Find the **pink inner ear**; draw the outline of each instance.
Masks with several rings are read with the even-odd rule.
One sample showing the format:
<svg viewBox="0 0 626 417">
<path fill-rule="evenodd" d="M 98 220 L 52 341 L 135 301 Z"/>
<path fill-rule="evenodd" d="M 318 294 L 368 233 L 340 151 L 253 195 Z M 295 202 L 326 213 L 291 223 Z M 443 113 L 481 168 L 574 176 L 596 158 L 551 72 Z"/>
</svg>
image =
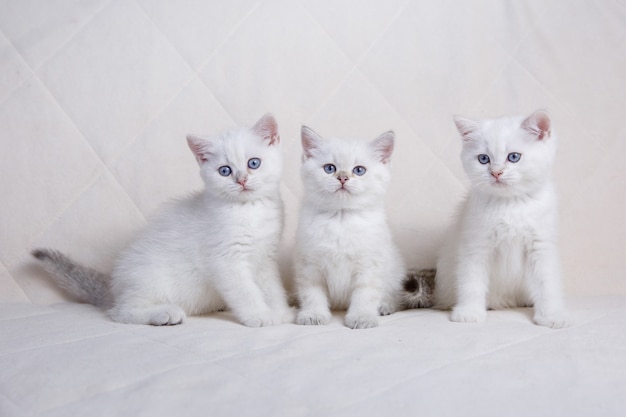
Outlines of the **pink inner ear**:
<svg viewBox="0 0 626 417">
<path fill-rule="evenodd" d="M 454 121 L 457 129 L 459 133 L 460 133 L 464 140 L 468 140 L 472 139 L 473 135 L 479 130 L 479 125 L 474 121 L 457 116 L 454 116 Z"/>
<path fill-rule="evenodd" d="M 268 140 L 270 145 L 278 144 L 280 141 L 280 137 L 278 133 L 278 128 L 277 123 L 274 117 L 269 113 L 261 117 L 253 127 L 253 131 L 259 136 L 263 138 L 264 140 Z"/>
<path fill-rule="evenodd" d="M 534 112 L 534 113 L 522 122 L 522 128 L 532 134 L 536 135 L 540 141 L 550 136 L 550 119 L 548 114 L 544 111 L 539 110 Z"/>
<path fill-rule="evenodd" d="M 313 149 L 319 148 L 319 141 L 321 141 L 321 137 L 315 132 L 311 129 L 305 126 L 302 126 L 301 131 L 301 141 L 305 157 L 308 158 L 311 158 Z"/>
<path fill-rule="evenodd" d="M 196 158 L 196 160 L 200 163 L 208 160 L 207 155 L 209 154 L 208 147 L 208 141 L 191 135 L 187 135 L 187 142 L 190 149 Z"/>
<path fill-rule="evenodd" d="M 303 135 L 302 140 L 302 144 L 303 150 L 305 154 L 307 157 L 311 157 L 312 155 L 312 149 L 314 149 L 313 143 L 309 140 L 311 139 L 305 138 Z"/>
<path fill-rule="evenodd" d="M 393 131 L 389 131 L 384 133 L 374 140 L 374 145 L 376 152 L 379 157 L 381 163 L 386 164 L 390 161 L 394 146 L 395 133 Z"/>
</svg>

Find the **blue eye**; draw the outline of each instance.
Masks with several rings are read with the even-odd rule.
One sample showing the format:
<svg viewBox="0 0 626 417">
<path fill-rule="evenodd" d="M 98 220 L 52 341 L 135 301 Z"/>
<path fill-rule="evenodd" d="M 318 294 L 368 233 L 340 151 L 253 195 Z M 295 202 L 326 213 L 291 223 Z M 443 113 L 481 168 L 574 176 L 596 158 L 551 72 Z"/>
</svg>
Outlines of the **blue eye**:
<svg viewBox="0 0 626 417">
<path fill-rule="evenodd" d="M 521 154 L 516 152 L 511 152 L 513 153 L 509 153 L 507 157 L 508 161 L 513 162 L 511 163 L 516 163 L 520 160 L 522 155 Z"/>
<path fill-rule="evenodd" d="M 480 154 L 479 156 L 478 154 L 478 161 L 482 164 L 486 164 L 490 162 L 490 159 L 488 155 L 484 154 Z"/>
<path fill-rule="evenodd" d="M 365 174 L 366 170 L 366 168 L 362 166 L 357 166 L 353 169 L 353 173 L 358 176 L 361 176 Z"/>
<path fill-rule="evenodd" d="M 327 174 L 333 174 L 336 170 L 336 169 L 335 165 L 331 164 L 327 164 L 323 166 L 324 170 Z"/>
<path fill-rule="evenodd" d="M 232 172 L 231 168 L 228 166 L 222 166 L 218 168 L 218 171 L 220 175 L 225 177 L 229 176 Z"/>
<path fill-rule="evenodd" d="M 259 168 L 261 164 L 261 160 L 258 158 L 251 158 L 248 162 L 248 167 L 251 169 L 257 169 Z"/>
</svg>

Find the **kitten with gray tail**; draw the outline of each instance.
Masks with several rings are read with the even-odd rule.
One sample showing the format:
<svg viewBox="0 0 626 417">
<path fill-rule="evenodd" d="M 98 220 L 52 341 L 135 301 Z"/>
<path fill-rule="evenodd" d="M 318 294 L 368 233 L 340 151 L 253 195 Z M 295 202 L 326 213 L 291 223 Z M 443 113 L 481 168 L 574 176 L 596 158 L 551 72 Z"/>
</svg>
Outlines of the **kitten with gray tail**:
<svg viewBox="0 0 626 417">
<path fill-rule="evenodd" d="M 229 308 L 243 325 L 254 327 L 264 326 L 293 321 L 294 313 L 287 303 L 277 264 L 277 251 L 283 227 L 283 203 L 280 196 L 280 183 L 282 176 L 282 161 L 277 124 L 273 116 L 266 114 L 251 128 L 234 128 L 212 138 L 187 137 L 188 145 L 196 158 L 205 187 L 188 198 L 165 204 L 157 215 L 125 250 L 120 253 L 110 276 L 73 262 L 69 257 L 51 249 L 34 249 L 33 254 L 61 287 L 83 300 L 106 309 L 113 320 L 124 323 L 159 325 L 181 324 L 187 315 L 199 315 Z"/>
<path fill-rule="evenodd" d="M 486 310 L 533 306 L 535 324 L 555 328 L 567 326 L 561 280 L 561 269 L 557 244 L 557 212 L 556 195 L 551 177 L 552 166 L 556 149 L 556 139 L 548 113 L 537 111 L 527 117 L 506 117 L 476 121 L 458 117 L 454 119 L 463 143 L 461 158 L 471 185 L 468 195 L 461 205 L 456 223 L 449 233 L 438 260 L 434 293 L 435 308 L 452 309 L 451 321 L 473 323 L 485 320 Z"/>
<path fill-rule="evenodd" d="M 387 223 L 384 205 L 384 198 L 390 179 L 389 165 L 395 138 L 394 132 L 386 132 L 371 142 L 323 138 L 307 127 L 303 127 L 301 135 L 304 154 L 301 172 L 304 188 L 304 192 L 296 238 L 295 251 L 296 285 L 300 307 L 296 323 L 303 325 L 316 325 L 327 324 L 331 317 L 331 309 L 346 310 L 345 324 L 354 329 L 377 327 L 379 314 L 388 315 L 401 308 L 400 294 L 404 272 L 404 262 L 393 240 Z"/>
</svg>

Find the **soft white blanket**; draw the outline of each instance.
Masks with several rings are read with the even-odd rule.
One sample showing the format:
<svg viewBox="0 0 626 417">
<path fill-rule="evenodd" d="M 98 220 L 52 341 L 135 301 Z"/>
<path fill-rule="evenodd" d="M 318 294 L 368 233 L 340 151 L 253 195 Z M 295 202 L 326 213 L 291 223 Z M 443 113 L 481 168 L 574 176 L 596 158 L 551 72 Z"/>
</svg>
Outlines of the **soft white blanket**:
<svg viewBox="0 0 626 417">
<path fill-rule="evenodd" d="M 570 304 L 577 325 L 557 331 L 532 325 L 530 309 L 490 312 L 484 325 L 450 323 L 445 312 L 426 310 L 405 311 L 382 318 L 380 328 L 353 331 L 342 325 L 343 314 L 335 314 L 331 325 L 314 327 L 290 325 L 251 329 L 234 322 L 228 313 L 190 318 L 183 326 L 157 327 L 117 324 L 92 306 L 65 303 L 47 306 L 17 304 L 0 306 L 0 415 L 5 417 L 26 416 L 357 416 L 586 416 L 625 415 L 624 394 L 626 387 L 626 300 L 623 296 L 573 300 Z"/>
</svg>

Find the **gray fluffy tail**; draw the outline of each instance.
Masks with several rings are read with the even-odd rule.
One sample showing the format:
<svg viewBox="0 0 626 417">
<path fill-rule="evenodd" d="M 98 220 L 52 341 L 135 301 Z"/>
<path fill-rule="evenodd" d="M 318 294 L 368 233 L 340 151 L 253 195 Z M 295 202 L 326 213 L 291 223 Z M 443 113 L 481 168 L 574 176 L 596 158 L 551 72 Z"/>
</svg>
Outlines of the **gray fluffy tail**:
<svg viewBox="0 0 626 417">
<path fill-rule="evenodd" d="M 408 270 L 403 282 L 403 287 L 402 298 L 406 308 L 429 308 L 434 305 L 433 294 L 434 293 L 436 269 L 418 269 L 414 268 Z"/>
<path fill-rule="evenodd" d="M 109 286 L 110 277 L 91 268 L 80 265 L 68 257 L 57 251 L 49 249 L 34 249 L 31 254 L 36 258 L 41 261 L 44 268 L 52 277 L 55 283 L 61 288 L 85 302 L 104 308 L 110 307 L 112 303 L 112 297 Z"/>
</svg>

